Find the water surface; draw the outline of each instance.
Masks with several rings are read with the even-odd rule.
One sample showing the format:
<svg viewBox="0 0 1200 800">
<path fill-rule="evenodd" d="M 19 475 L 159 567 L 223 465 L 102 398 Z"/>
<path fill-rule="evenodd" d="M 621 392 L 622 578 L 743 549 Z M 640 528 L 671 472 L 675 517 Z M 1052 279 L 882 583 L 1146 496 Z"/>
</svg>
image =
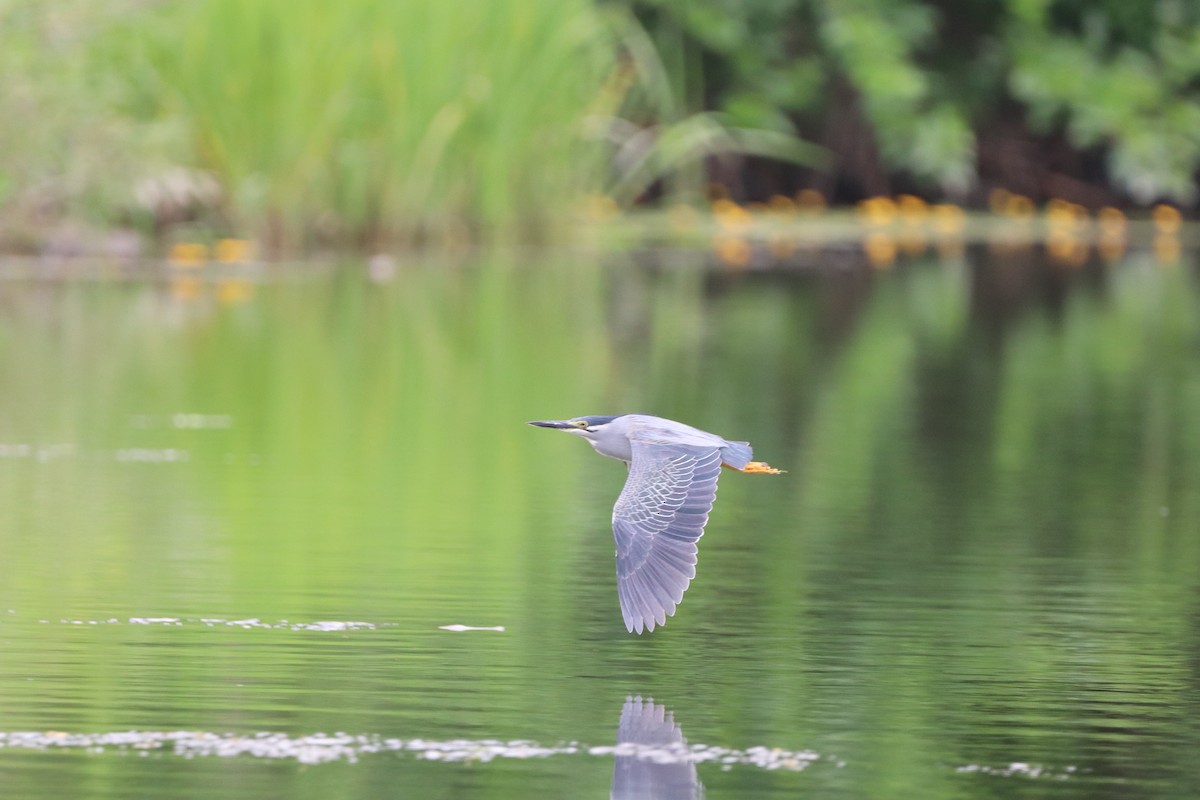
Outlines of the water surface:
<svg viewBox="0 0 1200 800">
<path fill-rule="evenodd" d="M 55 279 L 9 270 L 0 288 L 0 788 L 10 797 L 699 797 L 1181 797 L 1200 784 L 1200 292 L 1195 265 L 1139 258 L 1076 269 L 973 250 L 965 261 L 915 261 L 881 273 L 847 268 L 799 274 L 710 274 L 684 256 L 666 265 L 599 264 L 577 255 L 403 264 L 387 282 L 372 282 L 365 267 L 174 271 Z M 626 633 L 617 607 L 609 517 L 625 471 L 574 439 L 524 425 L 525 420 L 627 411 L 661 414 L 752 443 L 784 476 L 725 475 L 701 549 L 698 577 L 668 626 L 641 638 Z"/>
</svg>

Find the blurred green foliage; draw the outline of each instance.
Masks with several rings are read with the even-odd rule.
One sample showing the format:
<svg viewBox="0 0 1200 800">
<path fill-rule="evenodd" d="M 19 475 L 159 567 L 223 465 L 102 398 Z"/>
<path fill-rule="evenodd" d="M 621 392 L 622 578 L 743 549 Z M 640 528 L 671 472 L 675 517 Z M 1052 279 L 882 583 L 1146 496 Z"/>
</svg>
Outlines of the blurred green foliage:
<svg viewBox="0 0 1200 800">
<path fill-rule="evenodd" d="M 1141 203 L 1164 197 L 1191 203 L 1195 198 L 1200 148 L 1200 6 L 1176 0 L 1132 4 L 1114 0 L 973 0 L 951 4 L 920 0 L 784 0 L 750 3 L 733 0 L 702 0 L 681 5 L 664 0 L 637 0 L 637 7 L 664 47 L 691 51 L 675 63 L 687 66 L 696 101 L 725 110 L 742 124 L 768 127 L 817 139 L 846 137 L 847 126 L 830 123 L 849 105 L 866 124 L 849 130 L 894 173 L 909 174 L 929 188 L 960 195 L 979 179 L 979 149 L 994 128 L 1010 136 L 1063 137 L 1080 153 L 1103 152 L 1111 185 Z M 872 164 L 841 163 L 838 167 L 866 184 Z"/>
<path fill-rule="evenodd" d="M 1108 164 L 1113 182 L 1142 203 L 1162 196 L 1192 203 L 1196 198 L 1196 176 L 1200 153 L 1200 5 L 1172 0 L 1143 4 L 1139 13 L 1130 13 L 1139 4 L 1071 2 L 1059 9 L 1047 2 L 1014 2 L 1006 40 L 1011 43 L 1012 65 L 1008 86 L 1016 97 L 1028 105 L 1030 122 L 1040 131 L 1064 127 L 1071 143 L 1081 149 L 1109 146 Z"/>
<path fill-rule="evenodd" d="M 11 233 L 23 223 L 33 226 L 64 217 L 91 217 L 111 224 L 132 201 L 131 185 L 140 177 L 164 168 L 162 131 L 154 126 L 138 123 L 115 111 L 114 75 L 99 68 L 89 57 L 94 44 L 140 4 L 134 0 L 97 4 L 81 0 L 44 3 L 21 0 L 0 0 L 0 116 L 5 121 L 0 127 L 0 233 Z"/>
<path fill-rule="evenodd" d="M 22 229 L 77 217 L 159 230 L 183 223 L 251 235 L 277 247 L 462 241 L 495 236 L 538 237 L 597 208 L 582 198 L 605 193 L 623 207 L 653 197 L 698 198 L 715 172 L 728 180 L 746 165 L 711 158 L 724 152 L 765 157 L 774 186 L 758 190 L 792 192 L 802 178 L 774 167 L 781 161 L 824 170 L 823 185 L 845 199 L 903 188 L 970 199 L 976 189 L 999 185 L 1040 197 L 1065 193 L 1078 203 L 1195 199 L 1200 148 L 1200 7 L 1177 0 L 1156 0 L 1135 12 L 1118 0 L 972 0 L 954 5 L 924 0 L 699 0 L 693 1 L 497 0 L 470 14 L 423 0 L 378 3 L 188 0 L 181 2 L 0 0 L 0 115 L 11 122 L 0 129 L 0 238 L 10 250 Z"/>
</svg>

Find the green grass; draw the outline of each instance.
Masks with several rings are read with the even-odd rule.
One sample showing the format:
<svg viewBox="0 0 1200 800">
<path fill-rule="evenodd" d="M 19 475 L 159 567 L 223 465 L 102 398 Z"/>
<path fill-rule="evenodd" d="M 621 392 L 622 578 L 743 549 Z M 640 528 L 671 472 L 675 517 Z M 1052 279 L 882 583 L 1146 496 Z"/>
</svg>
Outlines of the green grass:
<svg viewBox="0 0 1200 800">
<path fill-rule="evenodd" d="M 113 61 L 129 80 L 129 97 L 140 113 L 175 119 L 186 129 L 196 166 L 213 172 L 226 191 L 224 210 L 239 231 L 260 232 L 270 245 L 303 245 L 318 241 L 370 243 L 387 238 L 465 238 L 538 225 L 572 207 L 583 192 L 601 187 L 604 173 L 598 145 L 584 137 L 584 120 L 593 113 L 616 63 L 616 43 L 601 13 L 587 0 L 499 0 L 467 6 L 417 1 L 328 3 L 318 0 L 205 0 L 164 5 L 137 16 L 111 49 Z"/>
<path fill-rule="evenodd" d="M 542 242 L 569 231 L 584 215 L 608 214 L 613 202 L 593 202 L 601 194 L 629 207 L 656 184 L 672 197 L 698 198 L 705 184 L 701 161 L 718 152 L 741 152 L 811 163 L 821 154 L 790 136 L 733 127 L 721 115 L 690 112 L 649 37 L 625 6 L 585 0 L 499 0 L 464 7 L 413 0 L 333 4 L 314 0 L 183 0 L 165 3 L 117 0 L 102 7 L 77 0 L 48 5 L 29 0 L 0 0 L 0 64 L 9 78 L 0 94 L 0 114 L 19 123 L 0 129 L 0 247 L 11 249 L 19 227 L 31 253 L 56 225 L 87 218 L 103 227 L 133 224 L 167 237 L 233 235 L 257 239 L 268 253 L 490 241 Z"/>
</svg>

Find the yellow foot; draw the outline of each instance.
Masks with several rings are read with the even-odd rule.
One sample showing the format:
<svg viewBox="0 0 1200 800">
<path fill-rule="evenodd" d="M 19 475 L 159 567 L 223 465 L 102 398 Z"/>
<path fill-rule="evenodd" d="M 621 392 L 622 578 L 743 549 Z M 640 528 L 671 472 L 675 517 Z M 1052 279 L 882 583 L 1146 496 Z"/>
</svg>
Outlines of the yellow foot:
<svg viewBox="0 0 1200 800">
<path fill-rule="evenodd" d="M 764 474 L 783 474 L 785 471 L 773 468 L 769 464 L 762 462 L 750 461 L 741 471 L 745 473 Z"/>
</svg>

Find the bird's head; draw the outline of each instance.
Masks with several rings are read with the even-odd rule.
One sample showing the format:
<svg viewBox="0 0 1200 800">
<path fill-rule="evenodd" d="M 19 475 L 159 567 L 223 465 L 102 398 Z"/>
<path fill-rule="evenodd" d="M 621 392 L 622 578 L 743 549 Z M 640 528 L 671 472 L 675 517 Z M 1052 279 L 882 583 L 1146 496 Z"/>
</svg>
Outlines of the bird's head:
<svg viewBox="0 0 1200 800">
<path fill-rule="evenodd" d="M 580 436 L 594 442 L 596 436 L 603 428 L 614 420 L 618 416 L 584 416 L 565 420 L 531 421 L 529 425 L 557 429 Z"/>
</svg>

